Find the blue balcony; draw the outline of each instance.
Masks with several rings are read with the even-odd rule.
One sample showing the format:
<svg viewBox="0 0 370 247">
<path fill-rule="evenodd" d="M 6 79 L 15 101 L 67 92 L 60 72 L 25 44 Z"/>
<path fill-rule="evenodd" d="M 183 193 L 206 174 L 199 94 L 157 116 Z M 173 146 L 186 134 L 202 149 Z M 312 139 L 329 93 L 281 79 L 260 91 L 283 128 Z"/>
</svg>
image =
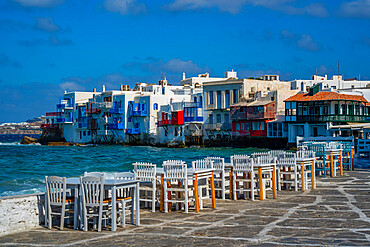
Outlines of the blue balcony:
<svg viewBox="0 0 370 247">
<path fill-rule="evenodd" d="M 203 122 L 203 117 L 184 117 L 184 121 L 187 122 Z"/>
<path fill-rule="evenodd" d="M 145 104 L 135 103 L 131 101 L 129 102 L 128 111 L 128 116 L 131 117 L 144 117 L 148 115 L 147 112 L 147 105 Z"/>
<path fill-rule="evenodd" d="M 185 102 L 184 107 L 195 108 L 202 108 L 202 102 Z"/>
<path fill-rule="evenodd" d="M 71 118 L 57 118 L 56 121 L 57 119 L 57 123 L 72 123 L 73 121 L 73 119 Z"/>
<path fill-rule="evenodd" d="M 130 129 L 126 129 L 125 134 L 140 134 L 140 128 L 128 128 Z"/>
<path fill-rule="evenodd" d="M 78 128 L 81 128 L 79 129 L 83 128 L 87 128 L 88 127 L 88 123 L 86 122 L 79 122 L 78 124 Z"/>
<path fill-rule="evenodd" d="M 108 127 L 110 130 L 120 130 L 124 129 L 124 124 L 122 123 L 112 123 L 114 124 L 109 124 Z"/>
<path fill-rule="evenodd" d="M 110 113 L 115 114 L 123 114 L 124 112 L 124 108 L 112 108 L 111 110 L 110 108 Z"/>
</svg>

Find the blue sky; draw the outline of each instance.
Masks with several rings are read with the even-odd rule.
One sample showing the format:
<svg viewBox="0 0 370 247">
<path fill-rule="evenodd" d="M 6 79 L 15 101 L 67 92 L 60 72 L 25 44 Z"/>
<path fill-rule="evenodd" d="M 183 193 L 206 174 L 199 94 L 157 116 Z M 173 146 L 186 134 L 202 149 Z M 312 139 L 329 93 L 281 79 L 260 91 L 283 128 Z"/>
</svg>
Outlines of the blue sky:
<svg viewBox="0 0 370 247">
<path fill-rule="evenodd" d="M 370 0 L 332 0 L 324 1 L 290 0 L 169 0 L 160 1 L 125 0 L 0 0 L 0 122 L 19 122 L 55 110 L 55 105 L 64 91 L 101 89 L 102 85 L 106 85 L 107 90 L 118 89 L 121 83 L 133 85 L 137 82 L 157 82 L 163 75 L 172 83 L 178 84 L 184 71 L 188 77 L 207 72 L 214 76 L 222 76 L 226 70 L 235 69 L 240 77 L 260 76 L 266 73 L 280 74 L 283 80 L 308 79 L 315 73 L 332 75 L 337 73 L 337 64 L 340 60 L 340 73 L 347 78 L 359 76 L 363 79 L 370 79 L 369 63 L 370 47 Z"/>
</svg>

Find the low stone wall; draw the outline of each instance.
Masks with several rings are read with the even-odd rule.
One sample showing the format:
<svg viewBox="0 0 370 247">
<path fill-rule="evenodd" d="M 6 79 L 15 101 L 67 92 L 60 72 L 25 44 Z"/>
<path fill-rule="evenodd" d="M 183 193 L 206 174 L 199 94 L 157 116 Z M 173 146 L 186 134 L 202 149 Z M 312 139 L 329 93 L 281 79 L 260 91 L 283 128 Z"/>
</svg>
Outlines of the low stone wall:
<svg viewBox="0 0 370 247">
<path fill-rule="evenodd" d="M 30 229 L 39 226 L 40 224 L 44 224 L 45 217 L 44 214 L 44 194 L 34 194 L 30 195 L 25 195 L 9 197 L 4 197 L 0 198 L 0 236 L 16 232 Z"/>
</svg>

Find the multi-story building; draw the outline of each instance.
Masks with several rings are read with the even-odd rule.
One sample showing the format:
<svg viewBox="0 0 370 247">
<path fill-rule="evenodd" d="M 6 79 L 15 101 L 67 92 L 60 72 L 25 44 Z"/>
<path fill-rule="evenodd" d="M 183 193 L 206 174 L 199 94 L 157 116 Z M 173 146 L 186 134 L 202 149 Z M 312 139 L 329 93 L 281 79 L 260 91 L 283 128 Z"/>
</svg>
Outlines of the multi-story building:
<svg viewBox="0 0 370 247">
<path fill-rule="evenodd" d="M 328 79 L 327 75 L 323 76 L 313 75 L 311 79 L 312 80 L 307 80 L 297 79 L 291 82 L 291 88 L 294 90 L 299 90 L 303 92 L 308 92 L 310 87 L 315 86 L 313 85 L 320 84 L 321 90 L 331 89 L 335 90 L 340 89 L 361 88 L 364 88 L 370 85 L 370 81 L 365 81 L 357 80 L 357 78 L 343 79 L 342 75 L 333 75 L 331 79 Z"/>
<path fill-rule="evenodd" d="M 310 88 L 309 93 L 299 93 L 286 99 L 285 102 L 286 113 L 285 120 L 288 124 L 288 141 L 292 143 L 296 142 L 296 136 L 305 137 L 330 136 L 330 134 L 328 130 L 331 125 L 366 122 L 370 111 L 367 100 L 363 96 L 357 95 L 341 94 L 336 92 L 326 91 L 320 91 L 319 85 Z"/>
</svg>

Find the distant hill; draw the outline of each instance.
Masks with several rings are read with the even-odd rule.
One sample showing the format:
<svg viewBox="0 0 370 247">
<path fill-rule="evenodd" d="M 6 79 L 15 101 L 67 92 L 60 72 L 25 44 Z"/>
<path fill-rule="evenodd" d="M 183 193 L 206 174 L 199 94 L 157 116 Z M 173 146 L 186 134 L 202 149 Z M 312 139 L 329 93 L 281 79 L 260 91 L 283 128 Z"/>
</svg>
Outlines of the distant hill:
<svg viewBox="0 0 370 247">
<path fill-rule="evenodd" d="M 43 117 L 36 117 L 32 119 L 30 119 L 24 122 L 18 123 L 4 123 L 0 124 L 0 134 L 4 135 L 5 134 L 15 134 L 20 135 L 18 134 L 25 135 L 38 135 L 42 133 L 40 126 L 43 122 L 45 117 L 41 116 Z"/>
</svg>

